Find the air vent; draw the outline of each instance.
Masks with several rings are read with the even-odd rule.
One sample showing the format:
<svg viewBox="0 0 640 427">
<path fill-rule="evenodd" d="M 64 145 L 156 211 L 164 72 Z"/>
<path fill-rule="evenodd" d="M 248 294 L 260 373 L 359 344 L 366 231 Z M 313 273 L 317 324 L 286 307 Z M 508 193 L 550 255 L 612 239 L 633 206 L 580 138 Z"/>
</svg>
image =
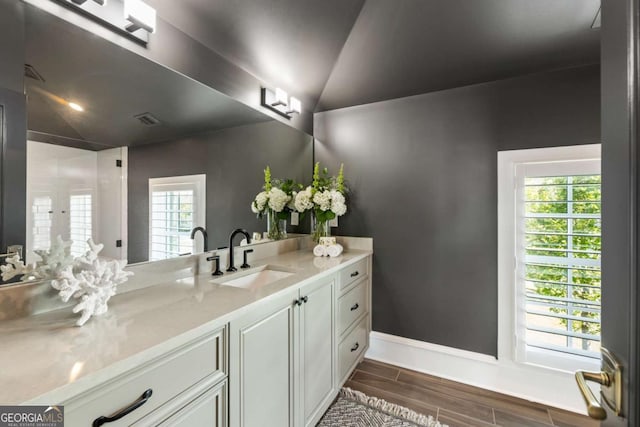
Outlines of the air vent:
<svg viewBox="0 0 640 427">
<path fill-rule="evenodd" d="M 24 69 L 24 73 L 26 77 L 45 83 L 45 80 L 39 72 L 33 66 L 29 64 L 25 64 Z"/>
<path fill-rule="evenodd" d="M 146 112 L 148 113 L 143 113 L 135 116 L 133 117 L 140 121 L 143 125 L 151 127 L 152 126 L 156 126 L 161 124 L 160 120 L 158 119 L 150 113 Z"/>
</svg>

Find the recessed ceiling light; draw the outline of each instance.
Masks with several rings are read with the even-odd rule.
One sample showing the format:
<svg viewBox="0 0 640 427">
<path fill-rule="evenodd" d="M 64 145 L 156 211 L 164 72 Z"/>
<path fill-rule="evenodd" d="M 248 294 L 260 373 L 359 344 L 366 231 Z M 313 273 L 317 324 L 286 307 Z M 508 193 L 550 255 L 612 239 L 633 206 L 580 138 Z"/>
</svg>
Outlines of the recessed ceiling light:
<svg viewBox="0 0 640 427">
<path fill-rule="evenodd" d="M 81 112 L 85 111 L 84 110 L 84 108 L 80 105 L 76 103 L 72 102 L 68 102 L 68 106 L 74 110 Z"/>
</svg>

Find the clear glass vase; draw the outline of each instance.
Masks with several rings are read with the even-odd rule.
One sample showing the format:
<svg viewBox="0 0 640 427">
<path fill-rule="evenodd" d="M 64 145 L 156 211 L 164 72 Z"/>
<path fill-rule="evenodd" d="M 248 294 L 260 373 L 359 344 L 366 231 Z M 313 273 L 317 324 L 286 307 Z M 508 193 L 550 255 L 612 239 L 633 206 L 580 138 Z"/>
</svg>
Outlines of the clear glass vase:
<svg viewBox="0 0 640 427">
<path fill-rule="evenodd" d="M 331 237 L 331 228 L 328 221 L 321 221 L 317 219 L 315 213 L 312 213 L 311 230 L 312 236 L 315 243 L 319 243 L 321 237 Z"/>
<path fill-rule="evenodd" d="M 267 209 L 267 238 L 274 240 L 280 240 L 286 238 L 287 234 L 286 229 L 286 220 L 278 218 L 278 213 L 271 209 Z"/>
</svg>

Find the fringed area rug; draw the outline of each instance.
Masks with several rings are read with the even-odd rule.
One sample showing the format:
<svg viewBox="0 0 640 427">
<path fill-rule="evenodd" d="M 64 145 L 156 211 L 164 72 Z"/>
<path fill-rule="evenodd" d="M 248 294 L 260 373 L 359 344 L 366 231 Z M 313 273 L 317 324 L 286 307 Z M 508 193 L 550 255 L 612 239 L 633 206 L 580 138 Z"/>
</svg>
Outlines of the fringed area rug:
<svg viewBox="0 0 640 427">
<path fill-rule="evenodd" d="M 411 427 L 419 426 L 434 427 L 446 427 L 435 420 L 430 416 L 423 415 L 404 407 L 390 403 L 378 398 L 369 396 L 361 392 L 347 388 L 342 388 L 338 397 L 319 422 L 317 427 Z"/>
</svg>

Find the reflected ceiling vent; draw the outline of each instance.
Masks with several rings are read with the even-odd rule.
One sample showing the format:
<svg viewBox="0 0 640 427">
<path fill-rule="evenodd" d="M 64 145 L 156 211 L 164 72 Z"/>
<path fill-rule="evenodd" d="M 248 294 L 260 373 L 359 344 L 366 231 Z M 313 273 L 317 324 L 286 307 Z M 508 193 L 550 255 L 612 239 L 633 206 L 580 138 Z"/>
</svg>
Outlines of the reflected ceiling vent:
<svg viewBox="0 0 640 427">
<path fill-rule="evenodd" d="M 154 116 L 150 113 L 146 112 L 135 116 L 133 117 L 138 120 L 144 125 L 149 127 L 156 126 L 161 124 L 161 121 Z"/>
<path fill-rule="evenodd" d="M 29 78 L 45 83 L 45 80 L 39 72 L 33 66 L 29 64 L 25 64 L 24 69 L 24 75 Z"/>
</svg>

